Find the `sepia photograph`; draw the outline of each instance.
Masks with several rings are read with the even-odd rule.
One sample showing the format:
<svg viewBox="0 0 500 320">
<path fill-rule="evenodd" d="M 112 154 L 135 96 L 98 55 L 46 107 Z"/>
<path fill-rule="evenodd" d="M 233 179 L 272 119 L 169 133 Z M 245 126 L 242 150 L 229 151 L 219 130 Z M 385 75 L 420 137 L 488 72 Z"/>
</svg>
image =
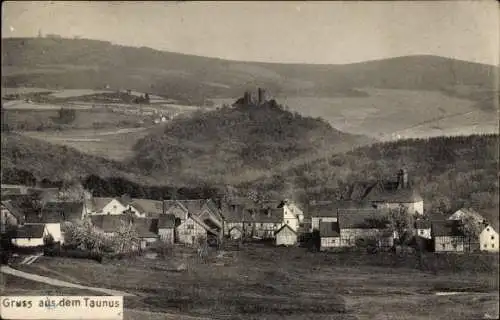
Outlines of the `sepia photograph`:
<svg viewBox="0 0 500 320">
<path fill-rule="evenodd" d="M 500 6 L 496 0 L 476 1 L 2 1 L 1 130 L 0 319 L 200 320 L 204 319 L 309 320 L 463 320 L 499 319 L 499 196 Z"/>
</svg>

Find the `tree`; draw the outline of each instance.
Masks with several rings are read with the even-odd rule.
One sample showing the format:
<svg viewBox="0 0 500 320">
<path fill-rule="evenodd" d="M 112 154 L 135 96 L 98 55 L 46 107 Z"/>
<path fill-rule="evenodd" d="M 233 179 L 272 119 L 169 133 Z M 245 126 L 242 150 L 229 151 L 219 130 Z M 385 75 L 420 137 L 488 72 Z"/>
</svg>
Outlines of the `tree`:
<svg viewBox="0 0 500 320">
<path fill-rule="evenodd" d="M 484 226 L 484 221 L 479 221 L 469 216 L 465 216 L 467 217 L 462 218 L 459 225 L 458 229 L 460 234 L 462 234 L 467 242 L 467 251 L 471 251 L 472 238 L 473 240 L 474 238 L 476 243 Z"/>
<path fill-rule="evenodd" d="M 406 244 L 406 246 L 410 242 L 413 235 L 414 226 L 413 223 L 413 217 L 408 213 L 408 209 L 400 204 L 400 207 L 396 209 L 391 209 L 389 215 L 389 220 L 392 230 L 396 233 L 397 239 L 400 245 Z"/>
<path fill-rule="evenodd" d="M 86 195 L 86 191 L 81 183 L 78 181 L 72 180 L 74 181 L 64 182 L 62 187 L 60 189 L 58 198 L 62 201 L 71 202 L 76 202 L 84 200 Z"/>
<path fill-rule="evenodd" d="M 113 238 L 114 246 L 116 253 L 124 253 L 132 251 L 136 247 L 140 248 L 140 243 L 139 238 L 137 232 L 135 228 L 132 223 L 122 221 L 118 229 Z"/>
</svg>

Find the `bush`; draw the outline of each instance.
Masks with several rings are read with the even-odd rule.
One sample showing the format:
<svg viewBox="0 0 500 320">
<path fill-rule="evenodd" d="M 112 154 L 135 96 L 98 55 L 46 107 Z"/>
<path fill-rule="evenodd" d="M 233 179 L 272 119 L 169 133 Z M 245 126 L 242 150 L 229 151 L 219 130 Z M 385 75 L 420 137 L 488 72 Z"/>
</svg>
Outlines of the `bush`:
<svg viewBox="0 0 500 320">
<path fill-rule="evenodd" d="M 102 255 L 95 252 L 86 251 L 77 249 L 50 248 L 46 248 L 43 250 L 44 256 L 59 257 L 66 257 L 80 259 L 85 259 L 94 260 L 98 262 L 102 262 Z"/>
</svg>

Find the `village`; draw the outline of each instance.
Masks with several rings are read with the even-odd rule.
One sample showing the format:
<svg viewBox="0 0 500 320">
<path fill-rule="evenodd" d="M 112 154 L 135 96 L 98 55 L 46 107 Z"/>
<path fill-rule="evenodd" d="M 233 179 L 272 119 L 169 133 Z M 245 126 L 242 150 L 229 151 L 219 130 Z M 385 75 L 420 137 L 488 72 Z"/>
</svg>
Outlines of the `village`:
<svg viewBox="0 0 500 320">
<path fill-rule="evenodd" d="M 225 242 L 242 242 L 261 241 L 277 246 L 302 246 L 321 251 L 367 250 L 374 252 L 408 248 L 413 250 L 448 253 L 485 252 L 498 252 L 498 221 L 488 221 L 476 210 L 469 208 L 461 208 L 450 213 L 446 220 L 432 220 L 424 211 L 424 200 L 412 186 L 407 171 L 401 168 L 392 180 L 380 181 L 360 191 L 360 200 L 311 201 L 305 206 L 286 199 L 255 201 L 247 197 L 234 197 L 227 199 L 154 200 L 132 198 L 127 195 L 112 198 L 94 197 L 86 190 L 79 201 L 62 201 L 58 189 L 39 189 L 22 186 L 2 185 L 1 219 L 2 234 L 11 233 L 9 238 L 14 248 L 42 248 L 48 244 L 68 245 L 69 232 L 77 226 L 85 225 L 105 239 L 116 238 L 125 231 L 133 233 L 134 244 L 130 247 L 129 251 L 146 251 L 153 246 L 179 244 L 193 247 L 208 246 L 219 246 Z M 27 205 L 35 196 L 40 197 L 42 192 L 43 204 L 37 208 Z"/>
</svg>

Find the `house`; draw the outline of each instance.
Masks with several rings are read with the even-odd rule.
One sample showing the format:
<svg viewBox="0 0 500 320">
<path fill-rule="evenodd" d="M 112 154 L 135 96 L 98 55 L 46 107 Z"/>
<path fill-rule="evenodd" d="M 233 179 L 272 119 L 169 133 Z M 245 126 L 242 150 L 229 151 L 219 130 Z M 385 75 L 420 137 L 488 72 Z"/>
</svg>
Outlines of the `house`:
<svg viewBox="0 0 500 320">
<path fill-rule="evenodd" d="M 44 245 L 44 239 L 49 233 L 47 229 L 44 224 L 26 224 L 18 227 L 16 232 L 12 239 L 12 244 L 19 247 L 36 247 Z"/>
<path fill-rule="evenodd" d="M 243 212 L 243 231 L 245 236 L 263 239 L 274 239 L 275 233 L 282 225 L 287 223 L 283 219 L 283 209 L 245 209 Z M 294 219 L 289 222 L 295 223 L 289 226 L 293 229 L 296 225 Z"/>
<path fill-rule="evenodd" d="M 434 241 L 434 248 L 435 252 L 464 252 L 465 248 L 465 235 L 461 232 L 460 227 L 461 222 L 457 220 L 446 220 L 444 221 L 433 221 L 431 227 L 431 234 Z"/>
<path fill-rule="evenodd" d="M 499 227 L 498 220 L 495 220 L 491 222 L 486 222 L 484 228 L 481 232 L 479 236 L 480 251 L 495 252 L 499 252 Z"/>
<path fill-rule="evenodd" d="M 167 243 L 173 244 L 174 242 L 175 236 L 174 236 L 176 224 L 175 226 L 175 215 L 171 214 L 163 214 L 159 216 L 158 221 L 158 234 L 161 240 Z"/>
<path fill-rule="evenodd" d="M 298 236 L 295 230 L 288 224 L 284 224 L 281 228 L 274 232 L 275 242 L 277 246 L 283 245 L 286 246 L 291 246 L 296 245 L 298 240 Z"/>
<path fill-rule="evenodd" d="M 320 222 L 319 228 L 320 242 L 321 244 L 319 249 L 324 250 L 330 248 L 334 248 L 341 247 L 339 222 Z"/>
<path fill-rule="evenodd" d="M 199 239 L 207 239 L 207 226 L 203 224 L 198 220 L 190 216 L 182 222 L 176 229 L 176 234 L 175 232 L 176 237 L 175 241 L 180 243 L 192 245 L 196 244 Z"/>
<path fill-rule="evenodd" d="M 387 210 L 359 208 L 357 209 L 338 209 L 338 222 L 340 233 L 341 246 L 346 247 L 355 246 L 359 243 L 366 242 L 373 239 L 373 240 L 377 241 L 377 245 L 382 248 L 386 248 L 393 247 L 394 243 L 394 234 L 390 227 Z"/>
<path fill-rule="evenodd" d="M 90 217 L 92 225 L 98 230 L 102 232 L 105 236 L 113 236 L 119 230 L 122 225 L 128 225 L 132 224 L 132 219 L 130 215 L 126 215 L 122 214 L 123 215 L 95 215 Z"/>
<path fill-rule="evenodd" d="M 97 197 L 94 197 L 91 202 L 91 207 L 89 210 L 91 215 L 120 215 L 128 209 L 128 203 L 122 203 L 125 202 L 121 199 L 115 198 Z"/>
<path fill-rule="evenodd" d="M 61 223 L 65 221 L 75 223 L 83 220 L 87 213 L 85 207 L 84 202 L 47 202 L 42 208 L 41 212 L 42 216 L 47 215 L 59 217 Z"/>
<path fill-rule="evenodd" d="M 140 243 L 140 248 L 143 249 L 147 247 L 151 244 L 159 240 L 158 231 L 158 225 L 159 219 L 141 218 L 135 218 L 133 221 L 133 225 L 137 233 Z"/>
<path fill-rule="evenodd" d="M 475 222 L 481 224 L 484 222 L 485 218 L 475 210 L 471 208 L 461 208 L 448 217 L 448 220 L 454 220 L 459 221 L 457 220 L 463 221 L 467 219 L 470 219 Z"/>
<path fill-rule="evenodd" d="M 243 234 L 242 228 L 239 226 L 233 226 L 228 232 L 229 238 L 234 240 L 238 240 L 242 238 Z"/>
<path fill-rule="evenodd" d="M 415 235 L 422 238 L 427 239 L 431 239 L 431 224 L 430 220 L 426 219 L 416 219 L 415 222 Z"/>
<path fill-rule="evenodd" d="M 311 231 L 319 230 L 321 222 L 337 222 L 338 214 L 338 210 L 345 209 L 373 209 L 372 205 L 368 202 L 358 201 L 354 201 L 343 200 L 339 201 L 333 201 L 315 202 L 309 205 L 308 211 L 311 218 Z"/>
<path fill-rule="evenodd" d="M 135 198 L 128 201 L 128 205 L 127 209 L 132 212 L 138 217 L 147 218 L 145 217 L 154 218 L 158 218 L 159 214 L 163 214 L 164 209 L 163 208 L 163 201 L 152 200 L 148 199 L 135 199 Z"/>
<path fill-rule="evenodd" d="M 401 169 L 398 173 L 396 181 L 378 181 L 367 189 L 366 196 L 362 199 L 369 201 L 378 208 L 396 209 L 402 206 L 407 209 L 409 214 L 416 215 L 423 215 L 424 211 L 424 206 L 423 199 L 415 188 L 413 187 L 408 178 L 408 174 L 405 169 Z"/>
</svg>

